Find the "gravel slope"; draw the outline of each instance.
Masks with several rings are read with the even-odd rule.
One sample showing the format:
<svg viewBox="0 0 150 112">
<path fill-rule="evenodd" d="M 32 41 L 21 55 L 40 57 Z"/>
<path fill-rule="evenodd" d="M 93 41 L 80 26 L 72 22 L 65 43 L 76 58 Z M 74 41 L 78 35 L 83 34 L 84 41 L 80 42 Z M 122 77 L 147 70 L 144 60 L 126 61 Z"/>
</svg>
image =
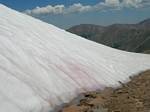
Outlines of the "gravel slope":
<svg viewBox="0 0 150 112">
<path fill-rule="evenodd" d="M 62 111 L 65 112 L 150 112 L 150 70 L 139 74 L 139 75 L 134 77 L 130 77 L 131 81 L 126 84 L 123 84 L 120 82 L 122 86 L 116 89 L 108 88 L 107 87 L 104 91 L 87 93 L 84 94 L 84 98 L 80 100 L 81 101 L 77 104 L 74 104 L 64 108 Z"/>
</svg>

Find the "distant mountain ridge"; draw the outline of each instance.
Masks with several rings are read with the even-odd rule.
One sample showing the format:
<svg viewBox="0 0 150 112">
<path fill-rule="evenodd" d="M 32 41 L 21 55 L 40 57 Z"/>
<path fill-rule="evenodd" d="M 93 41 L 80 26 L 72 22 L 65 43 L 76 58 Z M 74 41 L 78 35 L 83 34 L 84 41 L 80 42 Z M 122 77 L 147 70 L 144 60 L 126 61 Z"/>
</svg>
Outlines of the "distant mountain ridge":
<svg viewBox="0 0 150 112">
<path fill-rule="evenodd" d="M 71 27 L 71 28 L 66 31 L 68 31 L 75 34 L 79 35 L 85 38 L 102 44 L 115 48 L 127 51 L 134 52 L 144 52 L 150 50 L 150 19 L 146 19 L 148 20 L 145 20 L 136 24 L 115 24 L 108 26 L 104 27 L 104 26 L 89 24 L 83 24 Z"/>
</svg>

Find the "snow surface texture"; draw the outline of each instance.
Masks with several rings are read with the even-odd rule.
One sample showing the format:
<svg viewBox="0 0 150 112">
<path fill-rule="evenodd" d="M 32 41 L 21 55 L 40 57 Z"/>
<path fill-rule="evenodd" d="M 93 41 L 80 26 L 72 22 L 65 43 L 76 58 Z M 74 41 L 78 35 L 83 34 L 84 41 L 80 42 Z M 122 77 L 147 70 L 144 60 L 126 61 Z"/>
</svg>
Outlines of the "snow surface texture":
<svg viewBox="0 0 150 112">
<path fill-rule="evenodd" d="M 54 26 L 40 21 L 26 15 L 13 10 L 6 7 L 0 4 L 0 112 L 46 112 L 51 111 L 57 106 L 68 102 L 82 92 L 95 90 L 97 89 L 101 89 L 107 86 L 119 86 L 118 81 L 127 81 L 129 76 L 145 70 L 150 69 L 150 56 L 148 55 L 125 52 L 104 46 L 82 38 L 76 35 L 67 32 Z"/>
</svg>

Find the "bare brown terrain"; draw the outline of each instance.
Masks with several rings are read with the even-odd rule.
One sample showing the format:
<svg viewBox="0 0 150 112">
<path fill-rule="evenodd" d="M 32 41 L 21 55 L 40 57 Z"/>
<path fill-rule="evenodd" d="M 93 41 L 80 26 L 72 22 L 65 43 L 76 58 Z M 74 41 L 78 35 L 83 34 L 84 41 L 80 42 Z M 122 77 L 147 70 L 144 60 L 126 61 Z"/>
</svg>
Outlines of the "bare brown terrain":
<svg viewBox="0 0 150 112">
<path fill-rule="evenodd" d="M 83 94 L 85 96 L 81 99 L 80 99 L 78 103 L 71 104 L 65 107 L 60 111 L 63 112 L 150 112 L 150 70 L 145 72 L 144 72 L 134 77 L 130 77 L 131 81 L 125 84 L 123 84 L 120 82 L 122 86 L 118 88 L 115 89 L 111 88 L 107 88 L 104 90 L 103 91 L 91 92 Z"/>
</svg>

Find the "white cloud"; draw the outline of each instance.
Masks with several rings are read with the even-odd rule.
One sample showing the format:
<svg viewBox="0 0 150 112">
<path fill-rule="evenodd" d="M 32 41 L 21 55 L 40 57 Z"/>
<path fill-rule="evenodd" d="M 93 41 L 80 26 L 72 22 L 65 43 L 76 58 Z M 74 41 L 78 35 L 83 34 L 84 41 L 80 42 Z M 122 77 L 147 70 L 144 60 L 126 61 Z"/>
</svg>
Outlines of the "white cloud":
<svg viewBox="0 0 150 112">
<path fill-rule="evenodd" d="M 67 8 L 66 9 L 64 13 L 69 13 L 82 12 L 86 12 L 91 10 L 92 8 L 93 7 L 89 5 L 85 6 L 84 6 L 80 3 L 76 3 L 78 4 L 74 4 L 70 6 Z"/>
<path fill-rule="evenodd" d="M 80 12 L 78 13 L 82 12 L 86 12 L 91 10 L 92 8 L 93 7 L 89 5 L 85 6 L 80 3 L 75 3 L 77 4 L 74 4 L 68 7 L 66 7 L 63 5 L 58 5 L 54 6 L 50 5 L 43 7 L 37 7 L 31 10 L 25 10 L 24 12 L 27 14 L 31 15 L 34 14 L 32 15 L 47 14 L 64 14 L 75 13 Z"/>
<path fill-rule="evenodd" d="M 120 5 L 120 1 L 118 0 L 105 0 L 105 4 L 109 6 L 113 6 L 111 7 L 115 6 L 119 6 Z"/>
<path fill-rule="evenodd" d="M 34 15 L 49 14 L 65 14 L 76 13 L 80 13 L 92 11 L 112 10 L 113 9 L 121 9 L 126 7 L 127 8 L 138 8 L 143 7 L 147 5 L 150 5 L 150 0 L 106 0 L 103 2 L 101 2 L 95 5 L 82 5 L 81 3 L 77 3 L 70 6 L 66 7 L 63 5 L 56 5 L 54 6 L 50 5 L 43 7 L 37 7 L 31 10 L 26 10 L 23 12 L 30 15 Z"/>
<path fill-rule="evenodd" d="M 122 4 L 126 7 L 133 7 L 137 8 L 142 6 L 142 4 L 143 0 L 123 0 Z"/>
<path fill-rule="evenodd" d="M 62 14 L 65 8 L 65 6 L 63 5 L 59 5 L 53 6 L 49 5 L 45 7 L 37 7 L 34 9 L 30 10 L 26 10 L 25 13 L 29 14 L 33 14 L 37 15 L 42 14 Z"/>
</svg>

